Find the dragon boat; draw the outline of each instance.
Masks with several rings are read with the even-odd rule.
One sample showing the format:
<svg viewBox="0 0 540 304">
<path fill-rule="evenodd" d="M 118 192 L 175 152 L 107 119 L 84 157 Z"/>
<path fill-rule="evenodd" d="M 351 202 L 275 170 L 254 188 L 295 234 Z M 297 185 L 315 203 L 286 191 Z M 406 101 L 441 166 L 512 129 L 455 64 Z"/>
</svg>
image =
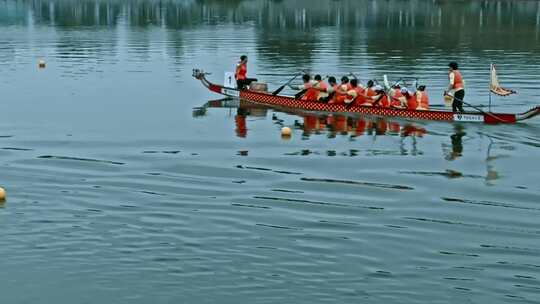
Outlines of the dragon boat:
<svg viewBox="0 0 540 304">
<path fill-rule="evenodd" d="M 300 100 L 292 96 L 279 95 L 275 95 L 264 90 L 245 89 L 241 90 L 232 87 L 228 87 L 210 82 L 206 77 L 207 73 L 198 69 L 193 69 L 193 77 L 197 79 L 207 88 L 211 91 L 222 95 L 248 101 L 257 104 L 284 109 L 293 109 L 305 111 L 326 112 L 344 114 L 361 114 L 373 116 L 402 118 L 414 120 L 424 120 L 454 122 L 470 122 L 492 124 L 511 124 L 523 121 L 534 117 L 540 114 L 540 106 L 535 107 L 525 112 L 516 114 L 508 113 L 498 113 L 481 111 L 475 112 L 455 113 L 450 111 L 432 110 L 413 110 L 389 108 L 370 106 L 348 106 L 340 104 L 330 104 L 312 101 Z"/>
</svg>

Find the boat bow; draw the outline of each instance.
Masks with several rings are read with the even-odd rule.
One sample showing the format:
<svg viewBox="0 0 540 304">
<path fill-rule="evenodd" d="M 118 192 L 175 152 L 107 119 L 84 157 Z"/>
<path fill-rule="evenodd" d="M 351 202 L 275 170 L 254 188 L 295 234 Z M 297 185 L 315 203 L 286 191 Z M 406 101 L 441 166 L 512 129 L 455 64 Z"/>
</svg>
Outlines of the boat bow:
<svg viewBox="0 0 540 304">
<path fill-rule="evenodd" d="M 529 119 L 534 117 L 538 115 L 540 115 L 540 106 L 537 106 L 525 112 L 520 114 L 516 114 L 516 121 L 521 121 Z"/>
</svg>

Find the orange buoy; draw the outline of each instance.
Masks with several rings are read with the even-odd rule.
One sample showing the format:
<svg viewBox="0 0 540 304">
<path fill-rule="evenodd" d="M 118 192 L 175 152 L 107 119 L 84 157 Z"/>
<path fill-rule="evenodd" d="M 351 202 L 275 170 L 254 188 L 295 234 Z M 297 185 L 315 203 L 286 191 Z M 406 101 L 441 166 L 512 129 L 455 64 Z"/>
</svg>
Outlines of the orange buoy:
<svg viewBox="0 0 540 304">
<path fill-rule="evenodd" d="M 6 195 L 6 193 L 4 189 L 0 187 L 0 202 L 1 202 L 5 201 Z"/>
<path fill-rule="evenodd" d="M 290 137 L 292 133 L 292 130 L 288 127 L 284 127 L 281 129 L 281 133 L 282 137 Z"/>
</svg>

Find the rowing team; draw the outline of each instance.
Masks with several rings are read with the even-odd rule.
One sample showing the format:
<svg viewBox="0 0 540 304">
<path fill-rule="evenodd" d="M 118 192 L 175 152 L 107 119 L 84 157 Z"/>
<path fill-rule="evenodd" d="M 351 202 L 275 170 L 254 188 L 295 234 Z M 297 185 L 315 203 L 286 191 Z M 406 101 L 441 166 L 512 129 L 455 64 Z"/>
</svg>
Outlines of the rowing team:
<svg viewBox="0 0 540 304">
<path fill-rule="evenodd" d="M 320 75 L 316 75 L 312 81 L 310 74 L 307 74 L 302 76 L 303 84 L 299 86 L 294 86 L 290 85 L 291 89 L 300 91 L 296 97 L 306 101 L 319 102 L 331 104 L 340 104 L 348 106 L 369 106 L 415 110 L 429 110 L 429 98 L 424 86 L 412 89 L 401 87 L 398 83 L 390 87 L 386 90 L 380 85 L 376 84 L 371 80 L 368 81 L 366 86 L 361 85 L 356 78 L 350 79 L 346 76 L 341 78 L 341 83 L 339 84 L 334 76 L 328 77 L 328 83 L 325 82 Z"/>
</svg>

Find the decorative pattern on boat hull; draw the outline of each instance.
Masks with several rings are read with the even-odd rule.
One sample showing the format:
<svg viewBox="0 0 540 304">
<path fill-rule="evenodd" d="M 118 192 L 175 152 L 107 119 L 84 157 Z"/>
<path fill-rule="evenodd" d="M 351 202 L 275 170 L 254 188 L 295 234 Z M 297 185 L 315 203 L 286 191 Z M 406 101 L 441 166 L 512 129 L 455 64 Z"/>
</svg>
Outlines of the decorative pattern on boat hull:
<svg viewBox="0 0 540 304">
<path fill-rule="evenodd" d="M 398 117 L 415 119 L 420 120 L 427 120 L 450 121 L 454 121 L 454 113 L 441 111 L 413 111 L 387 108 L 363 106 L 355 106 L 347 107 L 343 105 L 321 103 L 298 100 L 291 97 L 277 96 L 265 93 L 246 91 L 240 91 L 240 98 L 259 103 L 311 111 L 337 112 L 344 113 L 358 113 L 376 116 Z M 483 121 L 483 114 L 471 114 L 479 117 L 482 123 Z"/>
</svg>

